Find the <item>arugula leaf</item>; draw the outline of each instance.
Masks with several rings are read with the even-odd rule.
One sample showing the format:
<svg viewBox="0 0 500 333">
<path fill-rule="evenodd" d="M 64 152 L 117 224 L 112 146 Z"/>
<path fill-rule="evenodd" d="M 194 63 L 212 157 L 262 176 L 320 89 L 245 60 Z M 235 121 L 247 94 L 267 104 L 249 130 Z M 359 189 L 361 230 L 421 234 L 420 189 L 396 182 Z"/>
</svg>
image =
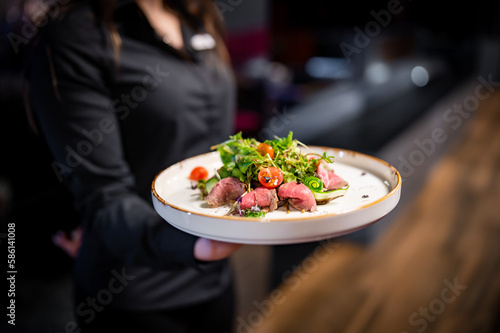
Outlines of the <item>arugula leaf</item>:
<svg viewBox="0 0 500 333">
<path fill-rule="evenodd" d="M 266 213 L 267 212 L 261 211 L 253 211 L 250 209 L 245 209 L 244 215 L 246 216 L 244 217 L 250 217 L 261 218 L 265 217 Z"/>
</svg>

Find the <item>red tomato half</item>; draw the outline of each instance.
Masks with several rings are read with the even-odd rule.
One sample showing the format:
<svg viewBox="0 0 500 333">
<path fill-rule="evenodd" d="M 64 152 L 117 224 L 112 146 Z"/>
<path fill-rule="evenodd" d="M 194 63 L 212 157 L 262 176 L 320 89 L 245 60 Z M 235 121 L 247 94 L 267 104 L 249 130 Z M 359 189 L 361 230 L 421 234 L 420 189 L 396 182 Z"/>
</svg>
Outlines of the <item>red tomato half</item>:
<svg viewBox="0 0 500 333">
<path fill-rule="evenodd" d="M 200 180 L 207 179 L 208 177 L 208 172 L 204 167 L 198 166 L 200 167 L 195 167 L 191 172 L 189 178 L 190 179 L 194 181 L 198 181 Z"/>
<path fill-rule="evenodd" d="M 258 175 L 258 179 L 261 185 L 262 184 L 264 187 L 269 188 L 274 188 L 280 185 L 283 181 L 284 177 L 283 173 L 279 168 L 273 167 L 269 167 L 261 170 Z"/>
</svg>

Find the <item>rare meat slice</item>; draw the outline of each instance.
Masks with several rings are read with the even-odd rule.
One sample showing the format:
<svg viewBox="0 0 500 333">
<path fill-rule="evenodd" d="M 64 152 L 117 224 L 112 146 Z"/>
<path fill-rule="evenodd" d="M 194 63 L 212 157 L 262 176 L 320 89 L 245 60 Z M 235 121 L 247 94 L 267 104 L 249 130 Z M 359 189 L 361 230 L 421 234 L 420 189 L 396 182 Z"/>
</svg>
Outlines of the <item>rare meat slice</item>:
<svg viewBox="0 0 500 333">
<path fill-rule="evenodd" d="M 318 166 L 317 171 L 318 177 L 323 183 L 325 189 L 330 190 L 339 189 L 348 186 L 348 182 L 343 179 L 334 173 L 334 171 L 326 168 L 326 163 L 322 161 Z"/>
<path fill-rule="evenodd" d="M 240 205 L 242 209 L 248 209 L 256 205 L 257 205 L 261 208 L 269 208 L 269 211 L 273 211 L 277 208 L 278 204 L 278 200 L 277 195 L 275 189 L 269 189 L 261 186 L 249 192 L 243 196 L 241 200 Z"/>
<path fill-rule="evenodd" d="M 278 190 L 278 196 L 282 199 L 288 198 L 288 203 L 298 210 L 311 211 L 315 211 L 317 207 L 315 198 L 313 194 L 309 188 L 305 185 L 301 183 L 293 182 L 289 182 L 281 185 Z"/>
<path fill-rule="evenodd" d="M 218 182 L 216 184 L 210 192 L 205 199 L 209 204 L 213 208 L 221 206 L 235 200 L 240 196 L 246 191 L 246 185 L 238 179 L 233 177 L 228 177 L 222 179 Z"/>
</svg>

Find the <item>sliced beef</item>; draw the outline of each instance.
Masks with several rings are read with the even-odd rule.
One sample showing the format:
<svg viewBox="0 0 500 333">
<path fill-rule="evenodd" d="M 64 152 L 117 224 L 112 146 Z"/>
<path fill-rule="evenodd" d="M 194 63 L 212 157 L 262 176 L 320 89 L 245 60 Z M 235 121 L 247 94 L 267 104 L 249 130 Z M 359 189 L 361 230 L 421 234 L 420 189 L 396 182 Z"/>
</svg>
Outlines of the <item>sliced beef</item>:
<svg viewBox="0 0 500 333">
<path fill-rule="evenodd" d="M 343 179 L 337 175 L 332 170 L 328 170 L 326 167 L 326 163 L 322 161 L 318 166 L 317 171 L 318 177 L 323 183 L 325 189 L 328 190 L 339 189 L 348 186 L 348 182 Z"/>
<path fill-rule="evenodd" d="M 260 206 L 260 208 L 269 208 L 269 211 L 273 211 L 277 208 L 278 204 L 278 200 L 277 195 L 275 189 L 269 189 L 261 186 L 254 189 L 243 196 L 240 205 L 242 209 L 247 209 L 252 207 L 256 205 Z"/>
<path fill-rule="evenodd" d="M 228 177 L 220 180 L 213 188 L 210 192 L 205 199 L 209 204 L 213 208 L 221 206 L 235 200 L 240 196 L 246 191 L 246 185 L 238 179 L 233 177 Z"/>
<path fill-rule="evenodd" d="M 293 182 L 289 182 L 281 185 L 278 190 L 278 194 L 279 198 L 283 199 L 288 198 L 288 203 L 298 210 L 311 211 L 315 211 L 317 208 L 316 202 L 314 196 L 310 190 L 307 186 L 301 183 Z"/>
</svg>

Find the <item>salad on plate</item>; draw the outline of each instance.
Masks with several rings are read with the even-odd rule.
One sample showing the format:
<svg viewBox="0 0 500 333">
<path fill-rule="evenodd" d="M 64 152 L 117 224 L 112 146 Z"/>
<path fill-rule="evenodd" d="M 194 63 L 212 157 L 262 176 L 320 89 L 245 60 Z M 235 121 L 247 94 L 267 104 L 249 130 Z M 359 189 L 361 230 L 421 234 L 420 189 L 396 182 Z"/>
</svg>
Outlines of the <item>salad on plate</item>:
<svg viewBox="0 0 500 333">
<path fill-rule="evenodd" d="M 333 167 L 333 156 L 328 156 L 326 152 L 322 154 L 308 152 L 308 147 L 292 137 L 292 132 L 286 137 L 260 142 L 254 138 L 243 138 L 241 132 L 231 136 L 228 140 L 211 148 L 220 154 L 222 165 L 219 169 L 215 170 L 213 176 L 209 178 L 209 173 L 204 166 L 194 167 L 189 177 L 194 183 L 194 188 L 198 188 L 201 193 L 201 199 L 206 201 L 212 208 L 218 207 L 228 204 L 232 205 L 227 215 L 237 215 L 249 217 L 264 217 L 266 213 L 271 212 L 283 206 L 288 212 L 292 209 L 304 212 L 312 212 L 316 210 L 318 205 L 323 205 L 344 195 L 349 187 L 349 183 L 335 173 Z"/>
</svg>

